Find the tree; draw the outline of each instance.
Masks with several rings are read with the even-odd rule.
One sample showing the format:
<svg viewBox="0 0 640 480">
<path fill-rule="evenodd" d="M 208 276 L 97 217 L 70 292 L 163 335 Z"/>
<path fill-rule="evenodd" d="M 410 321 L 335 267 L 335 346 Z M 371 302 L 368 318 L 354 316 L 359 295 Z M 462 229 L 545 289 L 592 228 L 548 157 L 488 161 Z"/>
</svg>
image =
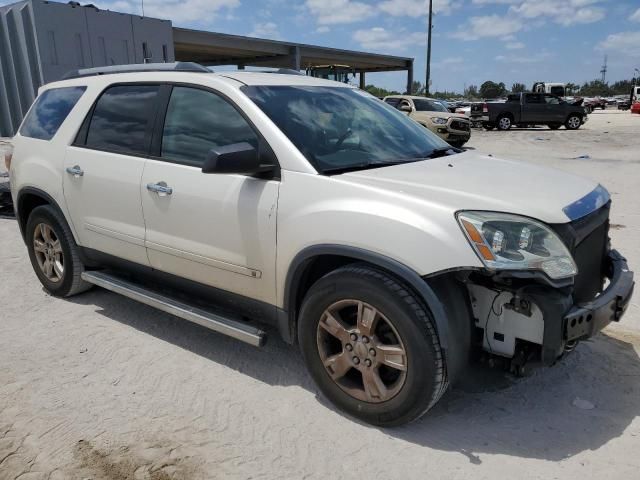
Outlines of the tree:
<svg viewBox="0 0 640 480">
<path fill-rule="evenodd" d="M 396 95 L 400 93 L 396 91 L 390 91 L 380 87 L 371 84 L 365 86 L 365 91 L 377 97 L 382 98 L 389 95 Z"/>
<path fill-rule="evenodd" d="M 526 91 L 527 89 L 524 83 L 512 83 L 511 92 L 514 93 L 521 93 Z"/>
<path fill-rule="evenodd" d="M 605 83 L 599 80 L 591 80 L 593 81 L 584 83 L 580 90 L 580 95 L 590 97 L 595 96 L 609 96 L 609 86 Z"/>
<path fill-rule="evenodd" d="M 414 80 L 412 83 L 411 88 L 411 92 L 407 92 L 411 95 L 424 95 L 425 91 L 425 87 L 420 81 Z"/>
<path fill-rule="evenodd" d="M 565 86 L 566 94 L 570 96 L 571 95 L 572 95 L 580 89 L 579 85 L 572 83 L 567 83 Z"/>
<path fill-rule="evenodd" d="M 472 98 L 476 98 L 479 96 L 478 87 L 475 85 L 469 85 L 466 90 L 465 95 L 467 97 Z"/>
<path fill-rule="evenodd" d="M 506 93 L 506 87 L 503 82 L 497 83 L 490 81 L 485 81 L 480 88 L 480 96 L 486 99 L 489 98 L 494 98 L 502 96 Z"/>
</svg>

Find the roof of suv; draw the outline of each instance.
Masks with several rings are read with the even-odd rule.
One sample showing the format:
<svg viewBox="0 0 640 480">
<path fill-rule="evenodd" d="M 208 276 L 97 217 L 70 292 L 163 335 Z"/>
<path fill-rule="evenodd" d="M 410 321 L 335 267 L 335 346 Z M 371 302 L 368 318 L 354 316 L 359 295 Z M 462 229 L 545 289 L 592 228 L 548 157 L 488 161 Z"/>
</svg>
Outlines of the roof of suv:
<svg viewBox="0 0 640 480">
<path fill-rule="evenodd" d="M 302 75 L 262 72 L 225 71 L 208 73 L 194 72 L 168 71 L 151 71 L 147 72 L 128 72 L 86 76 L 62 80 L 45 85 L 44 88 L 78 85 L 89 85 L 95 82 L 100 84 L 109 83 L 149 81 L 154 82 L 168 82 L 173 81 L 178 82 L 199 83 L 198 80 L 208 78 L 215 78 L 236 87 L 240 85 L 283 86 L 320 86 L 350 88 L 356 88 L 351 85 L 329 80 Z"/>
</svg>

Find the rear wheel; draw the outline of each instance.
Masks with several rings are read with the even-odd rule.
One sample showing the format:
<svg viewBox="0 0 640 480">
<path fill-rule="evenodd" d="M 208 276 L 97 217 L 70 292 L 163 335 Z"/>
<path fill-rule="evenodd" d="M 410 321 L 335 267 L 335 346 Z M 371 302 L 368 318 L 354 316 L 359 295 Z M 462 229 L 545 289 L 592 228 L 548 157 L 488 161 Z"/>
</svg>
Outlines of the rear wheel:
<svg viewBox="0 0 640 480">
<path fill-rule="evenodd" d="M 500 130 L 505 131 L 509 130 L 512 126 L 512 120 L 510 116 L 506 115 L 504 115 L 498 119 L 497 128 Z"/>
<path fill-rule="evenodd" d="M 89 289 L 92 286 L 81 279 L 81 274 L 84 270 L 84 266 L 80 260 L 79 251 L 69 227 L 60 213 L 48 204 L 34 209 L 29 216 L 26 227 L 27 246 L 31 262 L 35 272 L 43 286 L 52 295 L 63 297 L 71 296 Z"/>
<path fill-rule="evenodd" d="M 582 123 L 582 120 L 580 116 L 576 114 L 571 114 L 567 119 L 565 123 L 565 127 L 570 130 L 574 130 L 579 129 Z"/>
<path fill-rule="evenodd" d="M 369 423 L 384 426 L 400 425 L 417 419 L 433 406 L 448 387 L 444 361 L 436 331 L 429 311 L 422 306 L 418 298 L 395 279 L 382 272 L 365 265 L 355 265 L 341 268 L 325 276 L 315 283 L 305 297 L 300 314 L 298 338 L 306 365 L 322 392 L 337 406 L 351 415 Z"/>
</svg>

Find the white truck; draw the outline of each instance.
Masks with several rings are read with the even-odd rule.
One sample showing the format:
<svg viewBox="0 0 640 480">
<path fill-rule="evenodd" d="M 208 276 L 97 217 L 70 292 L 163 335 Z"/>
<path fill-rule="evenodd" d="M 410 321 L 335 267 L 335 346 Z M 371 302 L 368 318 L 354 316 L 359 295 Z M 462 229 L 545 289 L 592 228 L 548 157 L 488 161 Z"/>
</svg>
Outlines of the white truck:
<svg viewBox="0 0 640 480">
<path fill-rule="evenodd" d="M 35 273 L 48 293 L 62 298 L 78 294 L 96 285 L 251 344 L 263 345 L 269 328 L 278 331 L 286 342 L 299 344 L 306 366 L 322 392 L 343 411 L 372 424 L 390 426 L 413 421 L 432 407 L 467 364 L 474 348 L 505 360 L 517 372 L 530 363 L 551 364 L 612 321 L 621 320 L 635 284 L 624 258 L 610 247 L 608 238 L 610 197 L 606 189 L 591 180 L 536 166 L 457 150 L 397 110 L 366 93 L 345 84 L 305 76 L 251 72 L 214 73 L 196 64 L 179 63 L 98 68 L 74 72 L 66 80 L 44 85 L 15 137 L 13 156 L 6 156 L 17 218 Z"/>
</svg>

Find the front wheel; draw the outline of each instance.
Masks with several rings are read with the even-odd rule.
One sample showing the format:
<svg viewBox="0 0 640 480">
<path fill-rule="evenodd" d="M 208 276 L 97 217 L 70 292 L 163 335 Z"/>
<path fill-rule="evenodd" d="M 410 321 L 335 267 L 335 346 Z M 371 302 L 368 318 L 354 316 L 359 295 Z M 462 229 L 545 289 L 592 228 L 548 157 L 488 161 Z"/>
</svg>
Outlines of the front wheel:
<svg viewBox="0 0 640 480">
<path fill-rule="evenodd" d="M 71 296 L 89 289 L 91 285 L 81 279 L 81 273 L 85 270 L 79 255 L 79 249 L 65 220 L 59 212 L 48 204 L 34 209 L 29 216 L 26 227 L 26 235 L 28 252 L 34 270 L 43 286 L 50 294 L 61 297 Z"/>
<path fill-rule="evenodd" d="M 575 130 L 579 129 L 582 123 L 582 119 L 579 115 L 573 114 L 574 115 L 570 115 L 566 121 L 565 126 L 568 130 Z"/>
<path fill-rule="evenodd" d="M 298 328 L 298 339 L 307 368 L 323 393 L 337 406 L 349 414 L 371 424 L 383 426 L 395 426 L 416 420 L 434 405 L 444 392 L 448 385 L 443 355 L 431 315 L 418 298 L 398 281 L 385 273 L 365 265 L 352 265 L 335 270 L 319 280 L 313 285 L 303 301 Z"/>
</svg>

